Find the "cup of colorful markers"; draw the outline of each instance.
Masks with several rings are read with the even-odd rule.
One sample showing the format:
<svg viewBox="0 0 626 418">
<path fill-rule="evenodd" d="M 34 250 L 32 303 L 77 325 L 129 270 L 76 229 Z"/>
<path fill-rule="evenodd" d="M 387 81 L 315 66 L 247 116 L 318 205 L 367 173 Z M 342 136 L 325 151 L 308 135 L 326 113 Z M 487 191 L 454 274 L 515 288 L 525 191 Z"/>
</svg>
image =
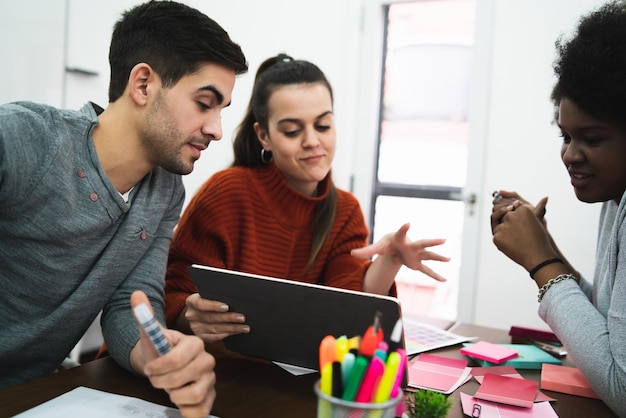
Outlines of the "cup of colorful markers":
<svg viewBox="0 0 626 418">
<path fill-rule="evenodd" d="M 363 336 L 348 337 L 344 336 L 336 337 L 329 335 L 324 338 L 320 345 L 320 379 L 315 384 L 314 389 L 318 399 L 318 418 L 358 417 L 363 418 L 395 418 L 398 405 L 404 397 L 402 386 L 406 365 L 406 351 L 399 347 L 402 330 L 401 321 L 396 326 L 389 343 L 384 341 L 382 329 L 378 325 L 377 319 Z M 395 334 L 400 334 L 396 342 Z"/>
</svg>

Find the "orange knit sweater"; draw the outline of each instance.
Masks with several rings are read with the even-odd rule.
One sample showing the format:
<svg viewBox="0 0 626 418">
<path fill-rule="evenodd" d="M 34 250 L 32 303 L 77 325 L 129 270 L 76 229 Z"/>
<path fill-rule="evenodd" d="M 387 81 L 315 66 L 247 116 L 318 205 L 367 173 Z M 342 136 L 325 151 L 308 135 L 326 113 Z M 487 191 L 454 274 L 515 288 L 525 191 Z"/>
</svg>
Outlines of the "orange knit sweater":
<svg viewBox="0 0 626 418">
<path fill-rule="evenodd" d="M 165 289 L 166 319 L 168 324 L 172 324 L 184 307 L 186 297 L 197 291 L 186 267 L 194 263 L 309 283 L 313 283 L 361 291 L 364 274 L 371 261 L 357 259 L 349 254 L 351 250 L 367 245 L 368 231 L 359 203 L 352 194 L 339 189 L 336 218 L 330 234 L 309 274 L 305 273 L 312 238 L 311 227 L 315 207 L 328 193 L 329 177 L 320 184 L 319 196 L 313 198 L 302 195 L 289 186 L 280 172 L 273 163 L 267 166 L 254 168 L 234 167 L 216 173 L 206 182 L 192 199 L 181 218 L 170 247 Z"/>
</svg>

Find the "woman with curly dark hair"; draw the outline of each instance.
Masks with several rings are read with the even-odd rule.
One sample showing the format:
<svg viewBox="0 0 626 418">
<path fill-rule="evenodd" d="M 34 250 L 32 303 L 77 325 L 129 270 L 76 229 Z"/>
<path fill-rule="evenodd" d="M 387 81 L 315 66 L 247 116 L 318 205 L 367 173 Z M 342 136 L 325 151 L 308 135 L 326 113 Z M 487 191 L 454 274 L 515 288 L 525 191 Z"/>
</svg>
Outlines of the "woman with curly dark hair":
<svg viewBox="0 0 626 418">
<path fill-rule="evenodd" d="M 494 242 L 498 249 L 527 270 L 539 288 L 539 315 L 552 329 L 567 348 L 572 359 L 595 391 L 618 416 L 626 417 L 626 281 L 626 116 L 626 2 L 620 1 L 605 4 L 580 20 L 574 36 L 569 39 L 561 38 L 556 42 L 557 57 L 553 65 L 557 80 L 551 95 L 562 138 L 561 156 L 577 198 L 586 203 L 602 202 L 593 281 L 587 281 L 561 253 L 548 231 L 544 217 L 547 197 L 532 205 L 513 192 L 500 191 L 494 200 L 491 221 Z"/>
</svg>

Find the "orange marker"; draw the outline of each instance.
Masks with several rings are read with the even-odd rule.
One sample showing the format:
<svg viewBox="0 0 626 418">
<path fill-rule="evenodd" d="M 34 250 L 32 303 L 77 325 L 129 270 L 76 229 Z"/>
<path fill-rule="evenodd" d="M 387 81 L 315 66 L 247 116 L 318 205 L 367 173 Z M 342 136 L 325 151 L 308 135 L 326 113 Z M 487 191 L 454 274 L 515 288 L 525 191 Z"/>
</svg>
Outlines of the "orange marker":
<svg viewBox="0 0 626 418">
<path fill-rule="evenodd" d="M 360 351 L 362 355 L 367 356 L 373 356 L 379 344 L 384 339 L 383 331 L 380 324 L 381 322 L 382 312 L 377 311 L 375 316 L 373 325 L 370 326 L 365 333 L 361 341 Z"/>
<path fill-rule="evenodd" d="M 332 364 L 337 358 L 337 354 L 336 341 L 335 337 L 331 335 L 326 335 L 322 340 L 320 344 L 319 351 L 319 370 L 322 371 L 325 365 L 329 363 Z"/>
</svg>

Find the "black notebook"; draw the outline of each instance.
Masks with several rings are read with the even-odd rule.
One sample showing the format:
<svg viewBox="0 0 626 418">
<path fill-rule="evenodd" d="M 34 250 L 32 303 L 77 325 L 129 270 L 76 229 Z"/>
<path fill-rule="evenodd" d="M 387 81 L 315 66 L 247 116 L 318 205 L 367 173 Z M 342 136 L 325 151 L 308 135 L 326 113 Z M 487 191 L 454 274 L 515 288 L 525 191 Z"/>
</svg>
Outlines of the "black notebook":
<svg viewBox="0 0 626 418">
<path fill-rule="evenodd" d="M 197 265 L 192 265 L 189 270 L 201 296 L 207 299 L 228 303 L 230 311 L 244 314 L 251 329 L 250 333 L 227 337 L 224 342 L 228 349 L 247 355 L 315 370 L 319 370 L 319 344 L 326 335 L 354 337 L 358 335 L 362 336 L 372 324 L 377 312 L 382 313 L 381 324 L 385 339 L 389 344 L 392 331 L 401 314 L 401 308 L 396 298 L 280 279 Z M 403 337 L 399 347 L 404 348 Z"/>
</svg>

